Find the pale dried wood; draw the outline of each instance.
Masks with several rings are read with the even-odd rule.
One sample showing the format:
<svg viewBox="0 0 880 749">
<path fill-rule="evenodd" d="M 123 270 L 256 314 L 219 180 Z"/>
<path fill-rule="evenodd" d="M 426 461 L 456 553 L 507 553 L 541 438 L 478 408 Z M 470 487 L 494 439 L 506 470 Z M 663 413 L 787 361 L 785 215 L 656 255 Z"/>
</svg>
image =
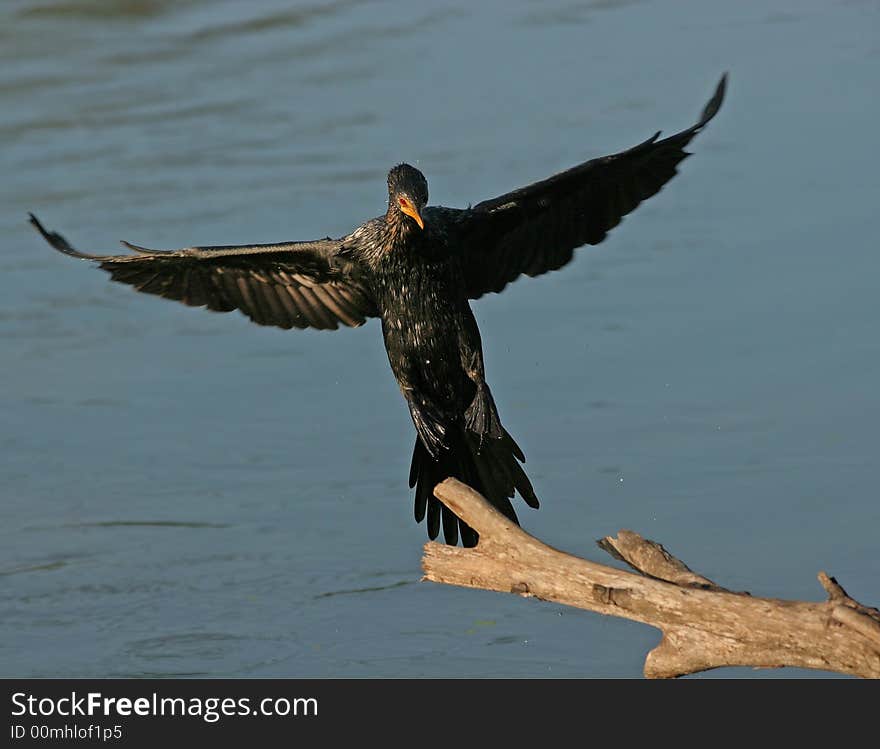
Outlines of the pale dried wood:
<svg viewBox="0 0 880 749">
<path fill-rule="evenodd" d="M 633 573 L 589 561 L 549 547 L 507 519 L 474 490 L 455 479 L 448 479 L 436 487 L 436 496 L 480 534 L 478 546 L 468 549 L 427 542 L 422 562 L 426 579 L 436 582 L 519 594 L 641 622 L 659 628 L 663 635 L 658 646 L 647 655 L 643 673 L 650 678 L 675 677 L 724 666 L 780 667 L 788 666 L 823 670 L 880 679 L 880 612 L 852 600 L 834 579 L 821 572 L 818 578 L 830 595 L 826 602 L 806 602 L 766 598 L 728 591 L 690 569 L 661 546 L 628 530 L 599 541 L 601 547 L 637 571 Z"/>
</svg>

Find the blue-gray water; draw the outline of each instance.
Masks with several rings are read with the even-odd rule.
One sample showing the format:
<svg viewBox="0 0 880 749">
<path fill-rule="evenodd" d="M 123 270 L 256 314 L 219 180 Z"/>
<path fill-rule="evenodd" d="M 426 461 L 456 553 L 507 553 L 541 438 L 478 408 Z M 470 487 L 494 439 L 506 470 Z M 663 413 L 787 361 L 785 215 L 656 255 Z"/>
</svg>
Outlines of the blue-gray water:
<svg viewBox="0 0 880 749">
<path fill-rule="evenodd" d="M 561 272 L 519 282 L 474 304 L 486 348 L 488 376 L 505 423 L 523 447 L 544 507 L 519 513 L 528 530 L 556 546 L 606 562 L 592 540 L 628 527 L 660 541 L 700 572 L 728 586 L 763 595 L 819 600 L 816 572 L 824 568 L 865 604 L 880 601 L 877 386 L 880 381 L 877 124 L 880 119 L 880 9 L 875 2 L 626 2 L 622 0 L 469 3 L 102 0 L 5 0 L 0 7 L 0 513 L 0 673 L 5 676 L 636 676 L 658 633 L 640 625 L 521 598 L 419 582 L 424 527 L 413 523 L 407 476 L 413 428 L 387 364 L 377 323 L 333 333 L 259 328 L 237 314 L 217 315 L 134 293 L 86 265 L 53 253 L 25 223 L 30 210 L 84 249 L 111 250 L 119 238 L 158 247 L 337 236 L 384 210 L 386 169 L 407 159 L 427 174 L 434 203 L 463 206 L 694 121 L 722 70 L 731 72 L 729 98 L 674 182 Z"/>
</svg>

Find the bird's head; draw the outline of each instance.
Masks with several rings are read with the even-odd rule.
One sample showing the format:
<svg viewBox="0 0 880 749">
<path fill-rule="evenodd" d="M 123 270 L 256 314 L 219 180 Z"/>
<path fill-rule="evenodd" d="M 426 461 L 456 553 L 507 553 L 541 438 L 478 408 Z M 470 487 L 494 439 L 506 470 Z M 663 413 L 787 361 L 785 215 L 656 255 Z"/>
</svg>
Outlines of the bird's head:
<svg viewBox="0 0 880 749">
<path fill-rule="evenodd" d="M 428 200 L 428 189 L 427 182 L 423 174 L 417 169 L 408 164 L 402 163 L 391 169 L 388 175 L 389 205 L 389 213 L 395 212 L 402 219 L 406 221 L 412 220 L 420 229 L 424 229 L 424 223 L 421 213 Z M 405 220 L 403 216 L 410 217 Z"/>
</svg>

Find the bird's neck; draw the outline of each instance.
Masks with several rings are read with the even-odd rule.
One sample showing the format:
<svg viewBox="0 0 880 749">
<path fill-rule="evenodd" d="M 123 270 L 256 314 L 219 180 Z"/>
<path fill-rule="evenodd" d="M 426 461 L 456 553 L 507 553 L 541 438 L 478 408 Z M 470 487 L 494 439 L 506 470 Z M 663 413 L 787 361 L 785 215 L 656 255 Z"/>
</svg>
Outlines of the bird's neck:
<svg viewBox="0 0 880 749">
<path fill-rule="evenodd" d="M 394 245 L 402 245 L 411 243 L 413 239 L 417 236 L 416 232 L 422 231 L 416 225 L 395 206 L 391 205 L 388 210 L 385 218 L 386 228 Z"/>
</svg>

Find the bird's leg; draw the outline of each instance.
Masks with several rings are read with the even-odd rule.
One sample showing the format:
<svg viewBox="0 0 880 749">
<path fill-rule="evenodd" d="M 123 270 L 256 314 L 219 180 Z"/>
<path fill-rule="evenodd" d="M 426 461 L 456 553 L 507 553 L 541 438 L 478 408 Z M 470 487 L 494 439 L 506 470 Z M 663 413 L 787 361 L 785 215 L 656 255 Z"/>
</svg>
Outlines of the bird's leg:
<svg viewBox="0 0 880 749">
<path fill-rule="evenodd" d="M 465 370 L 468 377 L 474 384 L 476 389 L 471 403 L 465 411 L 465 424 L 468 430 L 479 435 L 482 444 L 482 439 L 487 436 L 493 439 L 500 439 L 504 433 L 492 395 L 484 377 L 482 358 L 478 353 L 473 353 L 469 362 L 465 364 Z"/>
<path fill-rule="evenodd" d="M 446 439 L 447 426 L 444 417 L 431 401 L 420 389 L 413 384 L 413 378 L 405 372 L 395 371 L 400 389 L 406 400 L 415 427 L 420 439 L 433 460 L 437 460 L 441 451 L 447 448 Z"/>
<path fill-rule="evenodd" d="M 446 427 L 441 417 L 433 408 L 429 402 L 424 401 L 420 404 L 413 399 L 407 398 L 410 413 L 418 434 L 422 442 L 433 460 L 438 460 L 441 451 L 447 448 L 446 440 Z"/>
<path fill-rule="evenodd" d="M 459 340 L 460 362 L 465 373 L 475 386 L 475 390 L 472 401 L 465 411 L 465 425 L 468 430 L 479 436 L 481 446 L 484 438 L 500 439 L 504 434 L 495 404 L 485 378 L 481 341 L 478 327 L 469 306 L 460 317 Z"/>
</svg>

